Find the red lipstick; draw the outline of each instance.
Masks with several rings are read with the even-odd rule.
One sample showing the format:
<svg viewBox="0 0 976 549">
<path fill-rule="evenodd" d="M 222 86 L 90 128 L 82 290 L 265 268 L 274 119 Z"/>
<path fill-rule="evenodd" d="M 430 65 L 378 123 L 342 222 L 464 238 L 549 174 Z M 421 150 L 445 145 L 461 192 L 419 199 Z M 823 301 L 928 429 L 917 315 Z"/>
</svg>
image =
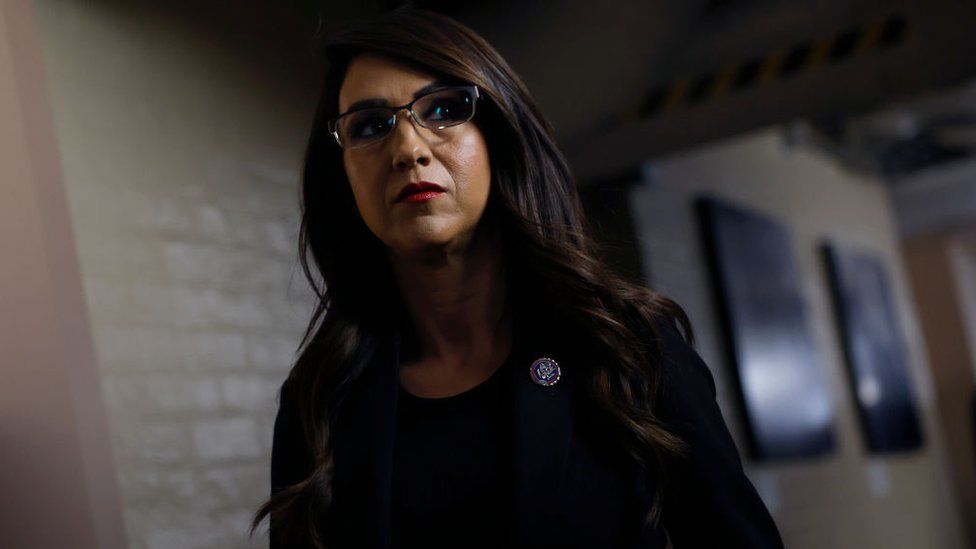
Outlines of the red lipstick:
<svg viewBox="0 0 976 549">
<path fill-rule="evenodd" d="M 428 181 L 410 182 L 397 194 L 396 202 L 406 201 L 409 202 L 420 202 L 429 200 L 445 192 L 445 189 L 439 185 Z"/>
</svg>

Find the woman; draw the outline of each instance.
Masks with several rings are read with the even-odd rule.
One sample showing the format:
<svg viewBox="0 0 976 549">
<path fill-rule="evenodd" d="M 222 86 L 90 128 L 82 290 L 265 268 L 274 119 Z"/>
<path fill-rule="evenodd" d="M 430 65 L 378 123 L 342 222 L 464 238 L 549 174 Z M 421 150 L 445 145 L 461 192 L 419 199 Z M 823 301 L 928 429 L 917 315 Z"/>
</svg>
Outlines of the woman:
<svg viewBox="0 0 976 549">
<path fill-rule="evenodd" d="M 490 44 L 456 21 L 429 11 L 400 9 L 333 39 L 327 48 L 329 68 L 306 155 L 300 240 L 303 270 L 320 297 L 297 361 L 281 389 L 272 455 L 272 497 L 257 512 L 251 530 L 270 514 L 272 547 L 665 547 L 669 541 L 676 547 L 780 547 L 781 543 L 773 521 L 746 477 L 717 405 L 712 375 L 692 348 L 689 320 L 676 303 L 615 275 L 600 260 L 586 228 L 570 170 L 524 84 Z M 313 276 L 309 255 L 323 278 Z"/>
</svg>

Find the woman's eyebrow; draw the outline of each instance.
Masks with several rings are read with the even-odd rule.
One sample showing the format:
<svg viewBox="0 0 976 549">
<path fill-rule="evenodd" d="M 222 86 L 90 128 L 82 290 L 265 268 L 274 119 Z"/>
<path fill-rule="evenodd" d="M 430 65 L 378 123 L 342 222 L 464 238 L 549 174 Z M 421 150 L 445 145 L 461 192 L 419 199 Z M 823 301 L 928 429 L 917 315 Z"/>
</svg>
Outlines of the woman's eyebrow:
<svg viewBox="0 0 976 549">
<path fill-rule="evenodd" d="M 383 98 L 367 98 L 353 103 L 343 114 L 368 108 L 386 106 L 388 105 L 388 101 Z M 420 88 L 413 93 L 413 98 L 415 99 L 425 94 L 442 87 L 446 87 L 448 84 L 441 80 L 437 80 Z"/>
</svg>

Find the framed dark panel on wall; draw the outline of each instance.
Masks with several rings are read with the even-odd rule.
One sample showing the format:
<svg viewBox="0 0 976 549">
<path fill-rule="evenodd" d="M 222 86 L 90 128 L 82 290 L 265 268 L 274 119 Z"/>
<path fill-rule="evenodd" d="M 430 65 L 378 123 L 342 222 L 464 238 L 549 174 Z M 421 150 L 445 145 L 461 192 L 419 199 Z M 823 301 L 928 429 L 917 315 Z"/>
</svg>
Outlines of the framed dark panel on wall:
<svg viewBox="0 0 976 549">
<path fill-rule="evenodd" d="M 807 306 L 800 290 L 799 271 L 795 261 L 789 233 L 780 224 L 757 213 L 710 198 L 701 198 L 696 204 L 717 307 L 722 324 L 729 361 L 733 366 L 752 457 L 761 460 L 794 459 L 831 453 L 835 446 L 833 401 L 823 375 L 822 358 L 809 329 Z"/>
<path fill-rule="evenodd" d="M 903 332 L 895 309 L 888 278 L 881 259 L 870 252 L 848 249 L 825 243 L 820 248 L 826 265 L 837 324 L 839 329 L 851 385 L 868 451 L 874 453 L 914 450 L 922 446 L 923 436 L 915 404 L 914 392 L 909 376 Z"/>
</svg>

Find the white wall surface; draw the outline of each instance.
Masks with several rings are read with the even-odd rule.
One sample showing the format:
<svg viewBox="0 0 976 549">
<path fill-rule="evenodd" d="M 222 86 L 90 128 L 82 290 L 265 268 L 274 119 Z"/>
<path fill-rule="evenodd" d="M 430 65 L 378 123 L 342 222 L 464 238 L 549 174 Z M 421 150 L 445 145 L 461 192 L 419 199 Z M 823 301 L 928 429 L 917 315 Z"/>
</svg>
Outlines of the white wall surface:
<svg viewBox="0 0 976 549">
<path fill-rule="evenodd" d="M 942 434 L 936 420 L 933 386 L 927 367 L 923 341 L 908 290 L 888 194 L 880 182 L 842 172 L 832 161 L 809 149 L 790 146 L 772 129 L 688 152 L 654 163 L 650 183 L 634 189 L 632 209 L 644 244 L 644 260 L 655 288 L 677 300 L 691 314 L 700 353 L 715 375 L 719 390 L 719 403 L 742 452 L 746 447 L 741 420 L 734 405 L 734 379 L 723 355 L 718 322 L 705 267 L 705 258 L 692 206 L 694 198 L 705 193 L 757 211 L 783 223 L 791 232 L 796 260 L 801 273 L 800 288 L 806 300 L 813 338 L 821 352 L 825 377 L 834 399 L 837 442 L 836 453 L 824 458 L 789 463 L 761 465 L 747 461 L 747 470 L 777 521 L 788 548 L 878 548 L 963 547 L 957 507 L 949 489 Z M 865 452 L 847 380 L 838 332 L 834 326 L 825 272 L 817 254 L 816 245 L 825 237 L 843 245 L 871 250 L 884 258 L 908 348 L 908 359 L 927 442 L 921 452 L 870 458 Z"/>
<path fill-rule="evenodd" d="M 102 387 L 105 392 L 128 541 L 132 548 L 163 549 L 266 547 L 264 531 L 248 543 L 244 534 L 251 515 L 269 491 L 269 458 L 276 392 L 287 371 L 311 305 L 297 266 L 298 175 L 317 82 L 276 81 L 244 51 L 232 48 L 185 21 L 155 10 L 152 3 L 37 0 L 34 4 L 43 45 L 57 137 L 93 332 Z"/>
</svg>

